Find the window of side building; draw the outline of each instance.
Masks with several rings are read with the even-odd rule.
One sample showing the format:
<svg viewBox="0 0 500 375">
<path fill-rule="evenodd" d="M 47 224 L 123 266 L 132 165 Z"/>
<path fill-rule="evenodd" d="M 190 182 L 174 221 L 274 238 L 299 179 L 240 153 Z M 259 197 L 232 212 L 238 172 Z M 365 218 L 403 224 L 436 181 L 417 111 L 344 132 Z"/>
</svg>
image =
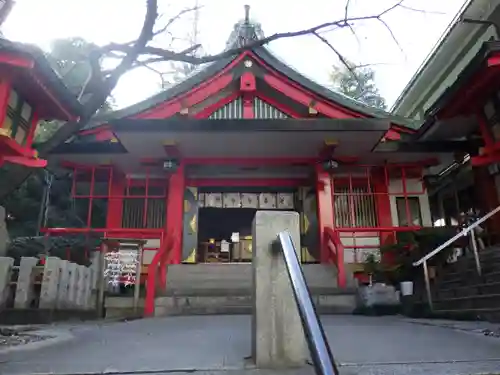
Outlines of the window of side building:
<svg viewBox="0 0 500 375">
<path fill-rule="evenodd" d="M 420 201 L 419 197 L 396 197 L 396 204 L 398 219 L 399 226 L 422 226 L 423 224 L 420 205 Z"/>
<path fill-rule="evenodd" d="M 6 129 L 12 139 L 14 139 L 19 145 L 24 145 L 26 141 L 29 132 L 32 115 L 32 107 L 24 100 L 19 95 L 15 90 L 11 90 L 9 98 L 7 112 L 4 120 L 3 129 Z"/>
</svg>

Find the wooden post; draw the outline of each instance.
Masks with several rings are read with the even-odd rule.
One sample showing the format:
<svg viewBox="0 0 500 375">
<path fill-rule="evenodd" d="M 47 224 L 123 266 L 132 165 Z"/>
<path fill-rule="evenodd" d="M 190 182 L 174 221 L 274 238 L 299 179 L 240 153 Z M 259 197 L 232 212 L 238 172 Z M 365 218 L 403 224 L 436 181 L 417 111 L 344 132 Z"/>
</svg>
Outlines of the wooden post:
<svg viewBox="0 0 500 375">
<path fill-rule="evenodd" d="M 104 274 L 105 272 L 105 255 L 108 249 L 106 244 L 102 242 L 100 252 L 99 261 L 99 265 L 98 269 L 99 269 L 98 283 L 97 304 L 97 310 L 99 318 L 103 318 L 104 308 L 104 299 L 105 295 L 106 279 Z"/>
<path fill-rule="evenodd" d="M 139 305 L 141 276 L 142 266 L 143 244 L 139 244 L 141 245 L 138 245 L 137 266 L 136 277 L 135 281 L 133 306 L 134 314 L 137 314 Z"/>
</svg>

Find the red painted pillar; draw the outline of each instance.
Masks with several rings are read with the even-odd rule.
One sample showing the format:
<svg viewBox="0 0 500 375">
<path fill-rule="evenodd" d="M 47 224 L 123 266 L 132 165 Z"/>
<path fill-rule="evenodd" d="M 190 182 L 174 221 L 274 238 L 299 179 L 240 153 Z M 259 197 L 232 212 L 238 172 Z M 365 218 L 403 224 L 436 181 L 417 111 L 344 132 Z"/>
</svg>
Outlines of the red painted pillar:
<svg viewBox="0 0 500 375">
<path fill-rule="evenodd" d="M 371 180 L 373 185 L 373 189 L 376 207 L 378 226 L 381 227 L 392 227 L 393 225 L 390 202 L 390 197 L 388 193 L 388 179 L 386 179 L 386 175 L 383 170 L 376 170 L 372 172 Z M 384 245 L 396 239 L 394 233 L 384 232 L 380 232 L 380 244 Z M 383 260 L 390 262 L 392 260 L 386 259 Z"/>
<path fill-rule="evenodd" d="M 183 163 L 181 161 L 181 164 L 175 172 L 170 176 L 169 181 L 167 209 L 166 231 L 168 236 L 174 235 L 176 238 L 173 245 L 172 264 L 180 264 L 182 260 L 182 245 L 183 223 L 184 191 L 185 193 L 185 172 Z"/>
<path fill-rule="evenodd" d="M 316 186 L 317 202 L 318 222 L 319 234 L 320 238 L 319 242 L 320 246 L 320 259 L 321 263 L 327 262 L 327 253 L 325 252 L 326 248 L 324 232 L 324 228 L 327 227 L 334 228 L 333 200 L 332 191 L 332 181 L 329 173 L 323 170 L 322 165 L 318 164 L 316 166 Z"/>
<path fill-rule="evenodd" d="M 123 198 L 125 186 L 124 176 L 120 173 L 119 175 L 115 170 L 110 170 L 111 176 L 110 180 L 108 205 L 107 214 L 106 227 L 110 229 L 115 228 L 121 228 L 122 226 L 123 202 Z"/>
</svg>

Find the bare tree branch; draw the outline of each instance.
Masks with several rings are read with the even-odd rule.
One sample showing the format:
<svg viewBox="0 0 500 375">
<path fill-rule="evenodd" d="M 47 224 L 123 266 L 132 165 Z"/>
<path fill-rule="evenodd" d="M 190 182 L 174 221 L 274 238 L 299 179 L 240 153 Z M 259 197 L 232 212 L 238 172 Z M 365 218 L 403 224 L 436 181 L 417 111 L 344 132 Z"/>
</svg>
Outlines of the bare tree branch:
<svg viewBox="0 0 500 375">
<path fill-rule="evenodd" d="M 166 25 L 155 31 L 155 26 L 158 16 L 158 0 L 144 0 L 147 5 L 146 14 L 140 34 L 136 41 L 122 44 L 113 43 L 95 50 L 90 58 L 91 74 L 82 92 L 89 94 L 89 100 L 85 103 L 82 116 L 76 121 L 71 121 L 62 126 L 47 142 L 41 145 L 40 154 L 43 157 L 55 147 L 66 140 L 88 123 L 103 105 L 112 92 L 121 76 L 129 70 L 142 66 L 161 74 L 158 70 L 147 66 L 148 64 L 164 62 L 183 62 L 197 65 L 235 56 L 247 50 L 262 46 L 279 39 L 284 39 L 307 35 L 313 35 L 328 46 L 338 57 L 343 64 L 353 73 L 357 67 L 350 65 L 345 57 L 322 34 L 328 30 L 347 28 L 356 36 L 354 27 L 357 23 L 365 21 L 377 21 L 382 23 L 389 31 L 396 44 L 402 49 L 392 31 L 383 18 L 386 14 L 399 7 L 409 10 L 420 11 L 406 6 L 402 4 L 404 0 L 399 0 L 392 6 L 377 14 L 359 17 L 349 17 L 350 0 L 346 0 L 344 17 L 338 20 L 324 23 L 302 30 L 277 33 L 265 38 L 251 42 L 242 47 L 230 49 L 217 54 L 199 57 L 194 54 L 201 46 L 197 44 L 178 52 L 172 50 L 155 47 L 149 44 L 158 35 L 168 31 L 174 41 L 174 37 L 167 29 L 183 15 L 198 8 L 187 8 L 168 20 Z M 115 68 L 104 72 L 100 65 L 102 58 L 119 58 L 119 63 Z M 30 174 L 30 170 L 24 168 L 22 173 L 18 173 L 12 176 L 11 184 L 13 189 L 20 184 Z M 5 189 L 0 191 L 0 194 L 6 194 Z"/>
<path fill-rule="evenodd" d="M 146 17 L 139 38 L 133 43 L 118 44 L 112 43 L 97 50 L 92 57 L 92 78 L 88 81 L 93 81 L 91 96 L 85 107 L 85 113 L 79 121 L 70 123 L 59 130 L 49 143 L 57 145 L 66 135 L 70 135 L 88 121 L 102 105 L 124 73 L 139 66 L 145 66 L 149 64 L 168 61 L 173 62 L 183 62 L 193 64 L 202 64 L 234 56 L 246 50 L 262 46 L 276 40 L 308 35 L 313 35 L 329 47 L 352 74 L 355 75 L 354 69 L 340 51 L 333 46 L 320 32 L 328 28 L 348 28 L 355 34 L 353 26 L 358 22 L 371 20 L 381 22 L 388 30 L 392 38 L 404 53 L 394 34 L 382 17 L 388 13 L 401 6 L 404 0 L 399 0 L 393 5 L 377 14 L 373 15 L 354 17 L 349 17 L 350 0 L 346 1 L 344 18 L 338 20 L 324 23 L 302 30 L 278 33 L 262 39 L 253 41 L 244 46 L 227 50 L 217 54 L 198 57 L 192 53 L 202 46 L 197 44 L 178 52 L 149 45 L 154 36 L 166 31 L 175 22 L 188 12 L 195 11 L 199 7 L 186 8 L 168 20 L 165 26 L 155 32 L 154 27 L 158 16 L 157 9 L 157 0 L 147 0 L 147 6 Z M 120 63 L 113 69 L 109 71 L 104 76 L 98 63 L 102 57 L 121 58 Z M 96 81 L 101 82 L 101 85 L 95 85 Z M 45 149 L 50 149 L 50 144 Z"/>
<path fill-rule="evenodd" d="M 64 141 L 77 131 L 88 122 L 101 107 L 113 90 L 121 76 L 132 67 L 143 49 L 153 37 L 153 30 L 158 14 L 158 4 L 157 0 L 146 0 L 147 5 L 145 19 L 141 31 L 137 40 L 134 44 L 128 51 L 116 68 L 108 75 L 99 91 L 93 92 L 89 100 L 84 107 L 84 112 L 78 121 L 71 121 L 62 126 L 49 141 L 43 144 L 40 150 L 41 155 L 45 154 L 60 143 Z"/>
<path fill-rule="evenodd" d="M 154 36 L 161 34 L 168 30 L 172 25 L 186 14 L 200 9 L 203 7 L 201 6 L 194 6 L 196 7 L 187 8 L 182 10 L 173 17 L 171 17 L 163 27 L 158 30 L 154 31 Z"/>
<path fill-rule="evenodd" d="M 432 11 L 421 9 L 416 8 L 412 7 L 402 4 L 400 4 L 399 7 L 413 12 L 418 12 L 427 14 L 431 14 L 442 15 L 447 14 L 444 12 L 436 11 Z"/>
<path fill-rule="evenodd" d="M 315 36 L 328 46 L 337 56 L 341 62 L 349 71 L 352 75 L 354 77 L 356 77 L 356 74 L 354 70 L 344 56 L 330 43 L 327 39 L 320 35 L 315 32 L 312 34 Z"/>
<path fill-rule="evenodd" d="M 191 54 L 193 50 L 178 52 L 148 45 L 143 48 L 142 54 L 149 56 L 148 63 L 154 63 L 164 61 L 173 61 L 184 62 L 192 64 L 200 64 L 207 63 L 226 58 L 236 55 L 246 50 L 262 46 L 279 39 L 284 39 L 308 35 L 313 35 L 318 38 L 323 42 L 327 39 L 323 37 L 319 33 L 325 29 L 333 27 L 338 28 L 348 28 L 354 33 L 353 25 L 358 22 L 371 20 L 381 22 L 389 31 L 393 39 L 401 50 L 401 46 L 388 26 L 382 17 L 398 7 L 400 7 L 404 0 L 399 0 L 393 5 L 377 14 L 357 17 L 345 17 L 339 20 L 320 24 L 313 27 L 296 31 L 277 33 L 265 38 L 249 43 L 242 47 L 227 50 L 218 54 L 203 56 L 195 56 Z M 129 45 L 112 43 L 104 47 L 100 51 L 102 55 L 106 55 L 114 51 L 118 51 L 127 53 L 131 48 Z M 348 11 L 349 0 L 346 5 L 346 11 Z M 330 49 L 333 47 L 331 43 L 327 43 Z M 336 51 L 338 57 L 340 52 Z M 341 61 L 346 59 L 342 58 Z"/>
<path fill-rule="evenodd" d="M 349 12 L 350 0 L 346 0 L 345 8 L 344 17 L 345 22 L 347 23 L 348 17 Z"/>
</svg>

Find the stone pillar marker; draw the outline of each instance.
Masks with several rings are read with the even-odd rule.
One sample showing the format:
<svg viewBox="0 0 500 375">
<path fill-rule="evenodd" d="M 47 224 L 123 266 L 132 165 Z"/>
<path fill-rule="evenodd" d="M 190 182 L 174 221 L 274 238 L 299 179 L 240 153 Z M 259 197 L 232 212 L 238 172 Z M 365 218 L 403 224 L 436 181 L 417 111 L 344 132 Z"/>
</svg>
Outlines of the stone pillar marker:
<svg viewBox="0 0 500 375">
<path fill-rule="evenodd" d="M 87 275 L 86 272 L 87 268 L 85 266 L 81 265 L 77 265 L 78 272 L 77 273 L 78 277 L 77 278 L 76 301 L 76 307 L 77 309 L 81 309 L 85 308 L 85 280 Z"/>
<path fill-rule="evenodd" d="M 257 211 L 253 224 L 253 251 L 252 267 L 253 271 L 252 283 L 253 293 L 252 339 L 252 356 L 257 367 L 270 368 L 297 367 L 304 365 L 309 357 L 304 333 L 297 305 L 294 296 L 283 255 L 272 250 L 272 244 L 277 238 L 278 233 L 282 231 L 288 231 L 292 238 L 296 251 L 300 252 L 300 237 L 299 214 L 295 212 L 271 211 Z"/>
<path fill-rule="evenodd" d="M 9 257 L 0 257 L 0 308 L 2 308 L 6 302 L 9 295 L 10 289 L 10 284 L 12 271 L 12 267 L 14 263 L 14 259 Z"/>
<path fill-rule="evenodd" d="M 52 309 L 56 308 L 58 294 L 60 273 L 61 269 L 61 264 L 60 266 L 61 259 L 57 257 L 50 257 L 50 256 L 46 258 L 46 262 L 44 267 L 39 307 L 42 309 Z"/>
<path fill-rule="evenodd" d="M 78 282 L 77 284 L 78 278 L 78 265 L 74 263 L 70 262 L 67 266 L 68 266 L 69 277 L 68 282 L 68 292 L 67 299 L 68 307 L 71 308 L 75 308 L 76 306 L 76 301 Z"/>
<path fill-rule="evenodd" d="M 82 308 L 86 310 L 89 309 L 90 302 L 91 288 L 91 281 L 92 283 L 91 276 L 92 278 L 91 268 L 87 267 L 84 267 L 84 279 L 83 283 L 82 304 Z"/>
<path fill-rule="evenodd" d="M 57 309 L 65 309 L 68 305 L 69 281 L 70 273 L 69 266 L 69 261 L 65 260 L 60 260 L 60 270 L 61 268 L 60 274 L 59 285 L 57 297 Z"/>
<path fill-rule="evenodd" d="M 29 308 L 32 300 L 34 296 L 34 268 L 38 262 L 38 258 L 32 257 L 21 257 L 15 296 L 14 307 L 17 309 L 25 309 Z"/>
</svg>

